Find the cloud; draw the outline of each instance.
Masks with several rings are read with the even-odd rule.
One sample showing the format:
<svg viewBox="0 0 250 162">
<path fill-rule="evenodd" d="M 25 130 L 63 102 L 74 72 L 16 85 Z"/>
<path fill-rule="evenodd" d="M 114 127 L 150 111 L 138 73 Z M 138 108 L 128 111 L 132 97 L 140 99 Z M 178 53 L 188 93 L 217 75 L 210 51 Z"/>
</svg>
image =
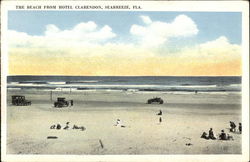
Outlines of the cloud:
<svg viewBox="0 0 250 162">
<path fill-rule="evenodd" d="M 22 32 L 18 32 L 13 30 L 9 30 L 8 33 L 10 35 L 9 40 L 11 48 L 12 47 L 70 47 L 102 43 L 107 41 L 117 36 L 116 35 L 113 31 L 112 33 L 112 28 L 107 25 L 103 26 L 104 27 L 99 28 L 95 22 L 90 21 L 88 22 L 83 22 L 76 25 L 71 29 L 69 30 L 63 30 L 59 29 L 56 25 L 52 24 L 47 25 L 46 28 L 45 34 L 42 36 L 32 36 Z"/>
<path fill-rule="evenodd" d="M 149 16 L 142 16 L 144 15 L 140 16 L 140 17 L 145 24 L 151 24 L 152 22 L 152 21 Z"/>
<path fill-rule="evenodd" d="M 140 43 L 144 46 L 148 46 L 153 47 L 161 45 L 168 41 L 169 38 L 176 37 L 187 37 L 196 35 L 199 31 L 195 23 L 192 19 L 185 15 L 179 15 L 171 22 L 170 23 L 158 21 L 153 21 L 147 16 L 140 16 L 140 17 L 145 24 L 144 26 L 133 24 L 130 29 L 130 33 L 133 35 L 138 37 Z"/>
<path fill-rule="evenodd" d="M 236 59 L 240 60 L 241 54 L 241 46 L 237 44 L 231 44 L 228 39 L 224 36 L 221 36 L 217 38 L 217 39 L 203 43 L 197 45 L 193 47 L 190 47 L 182 49 L 180 53 L 178 54 L 180 57 L 184 57 L 200 59 L 201 61 L 205 60 L 209 60 L 212 62 L 218 62 L 228 60 L 232 60 Z"/>
<path fill-rule="evenodd" d="M 139 38 L 139 46 L 133 42 L 114 42 L 113 39 L 117 37 L 110 26 L 106 25 L 100 27 L 93 21 L 79 23 L 70 29 L 63 30 L 53 24 L 47 25 L 44 35 L 38 36 L 30 35 L 26 33 L 12 30 L 9 30 L 9 73 L 14 75 L 19 74 L 41 74 L 46 75 L 50 74 L 85 75 L 241 75 L 241 46 L 237 44 L 232 44 L 225 36 L 221 36 L 216 39 L 199 44 L 184 47 L 178 46 L 178 51 L 170 51 L 167 46 L 160 48 L 164 43 L 168 42 L 170 38 L 189 37 L 197 34 L 198 30 L 194 22 L 188 16 L 181 15 L 176 17 L 173 21 L 169 23 L 157 21 L 152 21 L 150 17 L 146 16 L 139 16 L 145 25 L 132 25 L 130 31 L 133 37 Z"/>
</svg>

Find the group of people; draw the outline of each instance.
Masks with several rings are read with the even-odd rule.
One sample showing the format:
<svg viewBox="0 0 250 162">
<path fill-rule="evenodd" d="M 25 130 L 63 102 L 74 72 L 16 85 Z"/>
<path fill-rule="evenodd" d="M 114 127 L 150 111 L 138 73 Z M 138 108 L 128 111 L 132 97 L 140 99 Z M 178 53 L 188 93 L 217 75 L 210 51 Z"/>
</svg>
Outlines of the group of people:
<svg viewBox="0 0 250 162">
<path fill-rule="evenodd" d="M 213 130 L 211 127 L 208 134 L 205 132 L 202 133 L 201 138 L 208 139 L 210 139 L 215 140 L 216 138 L 213 132 Z M 218 139 L 219 137 L 219 140 L 235 140 L 232 138 L 234 137 L 228 134 L 226 134 L 224 130 L 221 130 L 221 134 L 220 132 Z M 236 132 L 236 124 L 234 122 L 230 121 L 230 132 Z M 240 122 L 239 125 L 238 129 L 240 134 L 242 133 L 242 125 Z"/>
<path fill-rule="evenodd" d="M 114 125 L 114 126 L 121 127 L 125 127 L 125 125 L 122 125 L 122 123 L 120 119 L 117 119 L 115 124 Z M 162 121 L 162 112 L 160 109 L 159 111 L 156 115 L 160 116 L 159 117 L 159 123 L 163 122 Z"/>
<path fill-rule="evenodd" d="M 215 140 L 216 138 L 213 132 L 212 128 L 210 128 L 208 136 L 206 132 L 203 132 L 202 136 L 200 137 L 206 139 L 210 139 Z M 224 130 L 221 130 L 221 133 L 219 135 L 219 140 L 234 140 L 232 135 L 231 137 L 230 135 L 225 133 Z"/>
<path fill-rule="evenodd" d="M 213 132 L 213 130 L 211 127 L 208 134 L 205 132 L 204 131 L 201 137 L 202 138 L 206 139 L 210 139 L 215 140 L 216 138 Z"/>
<path fill-rule="evenodd" d="M 236 127 L 237 127 L 235 123 L 231 121 L 230 122 L 230 132 L 236 132 Z M 238 130 L 241 135 L 242 132 L 242 125 L 243 124 L 239 123 Z"/>
<path fill-rule="evenodd" d="M 66 127 L 65 125 L 62 129 L 62 126 L 59 124 L 55 124 L 50 127 L 50 129 L 55 129 L 60 130 L 61 129 L 68 130 L 70 128 L 69 125 L 70 122 L 66 122 Z M 74 124 L 72 128 L 73 129 L 79 129 L 83 131 L 86 129 L 84 126 L 78 126 Z"/>
</svg>

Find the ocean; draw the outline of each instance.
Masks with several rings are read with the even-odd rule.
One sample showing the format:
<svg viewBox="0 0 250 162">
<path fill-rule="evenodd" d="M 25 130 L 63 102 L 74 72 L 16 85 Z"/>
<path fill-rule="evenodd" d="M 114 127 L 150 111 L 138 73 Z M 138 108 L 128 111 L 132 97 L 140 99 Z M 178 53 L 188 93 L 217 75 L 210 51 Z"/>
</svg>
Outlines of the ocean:
<svg viewBox="0 0 250 162">
<path fill-rule="evenodd" d="M 159 76 L 7 76 L 7 90 L 16 89 L 16 90 L 27 89 L 54 90 L 73 90 L 77 91 L 96 90 L 94 91 L 103 90 L 110 91 L 114 90 L 118 91 L 147 92 L 157 91 L 166 92 L 186 92 L 184 93 L 193 92 L 205 92 L 209 93 L 228 92 L 234 92 L 238 93 L 241 92 L 241 77 L 235 76 L 231 77 L 204 77 L 206 76 L 198 77 L 193 77 Z"/>
</svg>

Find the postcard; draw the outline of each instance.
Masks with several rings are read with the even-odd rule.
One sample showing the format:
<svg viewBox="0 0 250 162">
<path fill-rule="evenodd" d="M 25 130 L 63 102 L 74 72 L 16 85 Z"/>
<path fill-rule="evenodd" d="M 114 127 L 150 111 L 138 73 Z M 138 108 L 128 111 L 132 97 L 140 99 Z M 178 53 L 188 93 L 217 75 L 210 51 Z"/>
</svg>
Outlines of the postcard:
<svg viewBox="0 0 250 162">
<path fill-rule="evenodd" d="M 2 126 L 1 141 L 3 161 L 192 161 L 249 161 L 249 156 L 249 16 L 248 3 L 243 1 L 236 2 L 216 1 L 200 2 L 150 1 L 5 1 L 2 4 L 1 34 L 1 79 L 1 112 Z"/>
</svg>

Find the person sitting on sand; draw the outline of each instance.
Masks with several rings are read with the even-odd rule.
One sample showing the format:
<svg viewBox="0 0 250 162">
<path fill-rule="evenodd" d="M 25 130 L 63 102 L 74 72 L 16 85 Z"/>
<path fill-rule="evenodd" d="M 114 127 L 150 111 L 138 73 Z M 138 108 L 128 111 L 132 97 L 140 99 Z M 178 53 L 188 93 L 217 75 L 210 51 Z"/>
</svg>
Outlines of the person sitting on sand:
<svg viewBox="0 0 250 162">
<path fill-rule="evenodd" d="M 212 128 L 210 128 L 208 138 L 213 140 L 217 139 L 216 138 L 214 135 Z"/>
<path fill-rule="evenodd" d="M 56 127 L 56 125 L 53 125 L 49 128 L 51 129 L 55 129 Z"/>
<path fill-rule="evenodd" d="M 221 130 L 221 134 L 219 135 L 219 139 L 222 140 L 227 140 L 227 137 L 225 132 L 223 131 L 225 130 Z"/>
<path fill-rule="evenodd" d="M 157 115 L 162 115 L 162 111 L 160 109 L 158 114 L 157 112 Z"/>
<path fill-rule="evenodd" d="M 61 129 L 61 125 L 59 124 L 57 124 L 56 129 L 59 129 L 57 130 Z"/>
<path fill-rule="evenodd" d="M 239 130 L 240 135 L 242 132 L 242 125 L 243 124 L 239 123 L 239 129 L 238 127 Z"/>
<path fill-rule="evenodd" d="M 68 130 L 69 128 L 69 123 L 71 122 L 67 122 L 65 127 L 62 129 Z"/>
<path fill-rule="evenodd" d="M 201 138 L 208 139 L 207 133 L 206 132 L 203 132 L 202 136 L 201 134 Z"/>
<path fill-rule="evenodd" d="M 235 132 L 236 130 L 236 126 L 234 122 L 230 121 L 230 132 Z"/>
</svg>

